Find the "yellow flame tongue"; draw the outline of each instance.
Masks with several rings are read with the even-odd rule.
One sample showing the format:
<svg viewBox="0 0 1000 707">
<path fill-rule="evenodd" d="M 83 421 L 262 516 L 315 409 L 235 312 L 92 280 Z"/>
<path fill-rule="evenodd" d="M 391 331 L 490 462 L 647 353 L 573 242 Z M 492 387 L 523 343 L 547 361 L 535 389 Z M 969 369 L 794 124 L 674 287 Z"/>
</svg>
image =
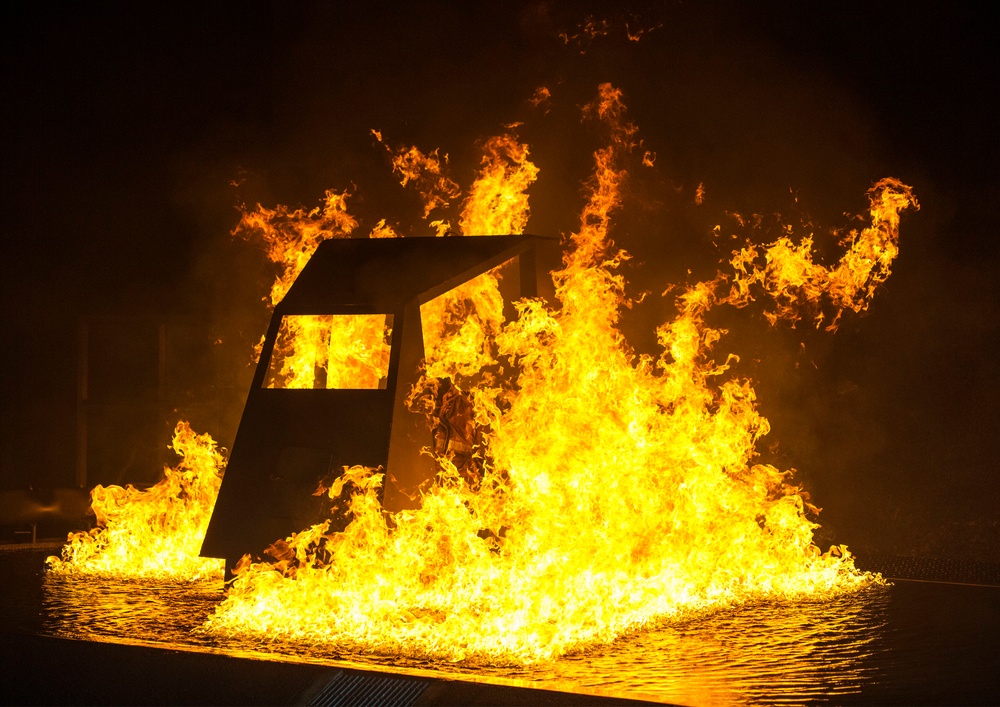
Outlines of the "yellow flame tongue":
<svg viewBox="0 0 1000 707">
<path fill-rule="evenodd" d="M 795 323 L 807 314 L 811 314 L 816 326 L 820 326 L 828 314 L 821 309 L 824 304 L 833 309 L 832 319 L 826 330 L 836 330 L 839 319 L 846 308 L 858 312 L 866 309 L 876 289 L 890 275 L 890 267 L 898 253 L 899 214 L 910 208 L 919 209 L 919 204 L 910 187 L 893 178 L 884 178 L 871 187 L 868 193 L 870 204 L 871 224 L 862 230 L 852 230 L 842 239 L 847 250 L 835 265 L 828 267 L 814 261 L 812 236 L 804 237 L 797 246 L 788 236 L 783 236 L 763 250 L 763 264 L 760 249 L 751 245 L 735 253 L 731 263 L 734 269 L 732 290 L 725 301 L 739 307 L 754 299 L 753 290 L 758 285 L 774 302 L 774 308 L 764 313 L 772 324 L 781 319 Z"/>
<path fill-rule="evenodd" d="M 351 486 L 352 522 L 339 534 L 320 524 L 281 543 L 275 564 L 247 562 L 205 629 L 214 633 L 337 645 L 337 649 L 499 663 L 529 663 L 548 659 L 585 644 L 611 640 L 626 631 L 680 613 L 770 597 L 792 598 L 853 590 L 880 580 L 857 571 L 843 547 L 822 555 L 814 545 L 802 498 L 787 473 L 756 461 L 755 444 L 768 430 L 749 381 L 722 377 L 727 365 L 717 366 L 707 354 L 722 333 L 704 326 L 704 312 L 718 301 L 719 281 L 697 284 L 679 298 L 679 315 L 657 332 L 665 352 L 659 360 L 631 356 L 616 325 L 625 285 L 616 268 L 626 254 L 613 250 L 608 235 L 611 212 L 619 205 L 623 154 L 630 150 L 635 127 L 626 121 L 619 91 L 605 84 L 587 112 L 611 128 L 611 144 L 597 153 L 589 197 L 562 269 L 554 274 L 559 309 L 534 300 L 518 302 L 519 318 L 494 334 L 498 357 L 518 364 L 514 385 L 483 388 L 470 397 L 486 448 L 478 479 L 472 483 L 445 457 L 437 483 L 424 493 L 421 508 L 385 516 L 377 498 L 382 473 L 360 467 L 347 469 L 330 494 Z M 872 227 L 894 241 L 898 220 L 887 216 Z M 444 366 L 439 375 L 462 380 L 461 366 Z M 434 355 L 449 356 L 443 345 Z"/>
<path fill-rule="evenodd" d="M 71 534 L 59 557 L 48 557 L 49 571 L 62 574 L 78 574 L 127 579 L 146 579 L 188 581 L 206 577 L 223 577 L 222 561 L 198 557 L 221 482 L 224 460 L 210 435 L 196 435 L 187 422 L 179 422 L 175 428 L 172 447 L 183 459 L 176 467 L 164 469 L 164 478 L 149 490 L 140 490 L 130 486 L 96 486 L 91 493 L 93 511 L 97 519 L 97 527 L 90 531 Z"/>
</svg>

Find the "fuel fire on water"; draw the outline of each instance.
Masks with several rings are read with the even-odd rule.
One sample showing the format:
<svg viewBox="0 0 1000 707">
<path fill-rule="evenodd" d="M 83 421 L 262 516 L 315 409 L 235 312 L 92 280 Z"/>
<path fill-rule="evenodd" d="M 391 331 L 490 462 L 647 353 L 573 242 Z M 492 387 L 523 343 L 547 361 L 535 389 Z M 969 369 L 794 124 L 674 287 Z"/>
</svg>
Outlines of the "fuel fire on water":
<svg viewBox="0 0 1000 707">
<path fill-rule="evenodd" d="M 577 228 L 563 238 L 562 264 L 551 273 L 553 297 L 504 302 L 502 265 L 421 305 L 424 357 L 409 399 L 410 414 L 427 423 L 425 455 L 434 459 L 435 474 L 411 493 L 414 507 L 390 512 L 382 504 L 386 469 L 347 465 L 315 493 L 327 495 L 338 516 L 281 539 L 235 565 L 225 598 L 200 630 L 217 635 L 335 646 L 367 653 L 496 664 L 533 664 L 678 617 L 769 599 L 820 600 L 881 584 L 881 577 L 857 570 L 846 546 L 821 551 L 814 541 L 818 511 L 789 472 L 767 463 L 759 449 L 771 426 L 759 411 L 754 388 L 726 347 L 726 331 L 709 324 L 712 308 L 761 309 L 772 326 L 815 326 L 834 334 L 839 320 L 867 308 L 897 255 L 900 213 L 919 206 L 909 187 L 890 177 L 871 185 L 863 226 L 839 232 L 840 259 L 825 265 L 814 250 L 814 236 L 789 228 L 770 243 L 747 243 L 727 255 L 714 278 L 664 289 L 676 297 L 676 315 L 655 328 L 659 354 L 636 354 L 620 330 L 621 312 L 636 303 L 620 267 L 629 257 L 611 238 L 630 171 L 652 168 L 620 89 L 602 83 L 581 113 L 604 144 L 594 152 Z M 246 207 L 233 234 L 263 248 L 279 274 L 265 302 L 278 305 L 321 242 L 338 238 L 401 238 L 432 234 L 442 238 L 522 234 L 527 224 L 531 186 L 544 178 L 513 124 L 482 141 L 480 171 L 466 189 L 449 175 L 447 156 L 440 151 L 392 145 L 391 137 L 372 131 L 403 187 L 420 192 L 425 224 L 408 231 L 383 219 L 365 234 L 351 211 L 352 194 L 330 189 L 316 208 Z M 182 461 L 150 489 L 97 486 L 91 494 L 97 527 L 71 535 L 60 556 L 48 559 L 51 573 L 178 581 L 223 577 L 223 562 L 199 556 L 227 460 L 212 438 L 181 421 L 172 442 Z M 270 361 L 266 385 L 276 388 L 377 389 L 388 365 L 393 325 L 380 315 L 286 317 Z M 547 87 L 532 96 L 535 106 L 555 98 Z M 698 201 L 710 184 L 695 189 Z"/>
</svg>

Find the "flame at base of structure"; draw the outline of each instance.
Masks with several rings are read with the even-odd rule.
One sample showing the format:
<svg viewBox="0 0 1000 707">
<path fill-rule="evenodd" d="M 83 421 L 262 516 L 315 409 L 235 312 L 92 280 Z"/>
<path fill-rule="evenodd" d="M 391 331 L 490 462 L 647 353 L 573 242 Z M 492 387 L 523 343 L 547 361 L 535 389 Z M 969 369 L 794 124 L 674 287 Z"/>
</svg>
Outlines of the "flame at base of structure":
<svg viewBox="0 0 1000 707">
<path fill-rule="evenodd" d="M 178 422 L 174 432 L 172 449 L 183 458 L 175 468 L 164 468 L 164 479 L 145 491 L 131 486 L 97 486 L 91 491 L 92 507 L 98 525 L 92 530 L 71 534 L 59 557 L 49 557 L 47 563 L 49 572 L 126 579 L 189 581 L 224 575 L 222 561 L 199 557 L 198 553 L 212 512 L 224 469 L 224 460 L 211 435 L 197 435 L 187 422 Z"/>
<path fill-rule="evenodd" d="M 361 490 L 351 501 L 355 519 L 344 533 L 325 535 L 325 524 L 291 538 L 280 562 L 245 567 L 206 626 L 209 632 L 247 638 L 299 642 L 355 652 L 496 664 L 526 664 L 547 660 L 589 644 L 608 642 L 632 630 L 689 612 L 700 612 L 763 599 L 823 598 L 880 582 L 878 577 L 857 572 L 848 553 L 820 554 L 811 543 L 811 533 L 795 500 L 773 503 L 765 520 L 746 519 L 723 507 L 741 493 L 724 492 L 707 507 L 688 497 L 681 503 L 638 503 L 648 515 L 581 523 L 580 515 L 592 520 L 596 510 L 585 510 L 586 503 L 606 501 L 614 492 L 576 501 L 560 518 L 550 518 L 531 511 L 535 501 L 504 492 L 505 512 L 493 507 L 499 493 L 473 494 L 455 477 L 424 496 L 421 509 L 395 515 L 389 529 L 377 500 L 378 475 L 357 467 L 348 474 Z M 526 514 L 516 526 L 488 526 L 515 505 Z M 694 521 L 673 528 L 682 506 L 699 505 Z M 616 500 L 623 510 L 637 498 Z M 658 509 L 665 511 L 662 520 L 652 518 Z"/>
</svg>

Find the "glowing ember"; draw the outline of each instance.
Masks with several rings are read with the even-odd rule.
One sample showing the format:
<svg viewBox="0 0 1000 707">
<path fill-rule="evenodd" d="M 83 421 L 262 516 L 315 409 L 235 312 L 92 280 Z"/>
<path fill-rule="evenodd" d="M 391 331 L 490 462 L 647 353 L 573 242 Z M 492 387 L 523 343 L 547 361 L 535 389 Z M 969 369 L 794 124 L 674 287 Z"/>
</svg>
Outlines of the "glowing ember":
<svg viewBox="0 0 1000 707">
<path fill-rule="evenodd" d="M 164 468 L 164 479 L 146 491 L 130 486 L 96 486 L 91 493 L 93 511 L 97 519 L 97 526 L 89 532 L 71 533 L 60 557 L 49 557 L 47 561 L 49 571 L 62 574 L 79 574 L 118 578 L 190 581 L 208 577 L 222 577 L 222 562 L 198 556 L 221 482 L 225 462 L 210 435 L 197 435 L 185 421 L 175 427 L 172 449 L 183 458 L 175 468 Z"/>
<path fill-rule="evenodd" d="M 352 520 L 343 532 L 331 533 L 325 522 L 274 545 L 274 563 L 241 562 L 238 576 L 205 630 L 225 635 L 336 645 L 339 649 L 497 663 L 534 663 L 669 617 L 767 598 L 823 597 L 866 587 L 880 579 L 857 571 L 845 547 L 822 553 L 813 543 L 809 508 L 788 473 L 757 460 L 756 443 L 770 428 L 757 410 L 751 381 L 735 377 L 710 354 L 725 332 L 706 327 L 705 314 L 714 304 L 746 304 L 758 285 L 777 302 L 771 319 L 794 319 L 828 301 L 837 311 L 863 309 L 895 254 L 899 212 L 916 203 L 906 186 L 887 179 L 873 187 L 871 226 L 848 237 L 845 259 L 829 270 L 812 263 L 808 241 L 796 246 L 784 238 L 766 251 L 762 267 L 752 247 L 734 255 L 735 276 L 696 284 L 679 296 L 677 317 L 658 328 L 661 357 L 633 356 L 617 327 L 626 285 L 617 268 L 628 255 L 612 246 L 608 234 L 627 174 L 621 164 L 634 145 L 635 126 L 626 120 L 620 92 L 605 84 L 585 113 L 610 129 L 610 145 L 596 152 L 588 199 L 559 271 L 553 273 L 558 307 L 536 300 L 517 302 L 518 318 L 504 325 L 494 283 L 484 285 L 482 302 L 467 291 L 423 312 L 429 333 L 425 385 L 458 390 L 449 403 L 423 411 L 469 436 L 463 448 L 436 448 L 440 470 L 436 483 L 423 492 L 420 508 L 386 515 L 379 501 L 380 471 L 361 467 L 348 468 L 329 491 L 333 499 L 349 488 Z M 462 224 L 501 223 L 512 232 L 525 223 L 526 201 L 513 220 L 501 214 L 510 202 L 491 187 L 494 173 L 522 196 L 537 171 L 532 167 L 515 179 L 504 165 L 528 166 L 526 150 L 503 148 L 500 168 L 489 158 L 464 210 Z M 492 373 L 502 365 L 509 380 Z"/>
</svg>

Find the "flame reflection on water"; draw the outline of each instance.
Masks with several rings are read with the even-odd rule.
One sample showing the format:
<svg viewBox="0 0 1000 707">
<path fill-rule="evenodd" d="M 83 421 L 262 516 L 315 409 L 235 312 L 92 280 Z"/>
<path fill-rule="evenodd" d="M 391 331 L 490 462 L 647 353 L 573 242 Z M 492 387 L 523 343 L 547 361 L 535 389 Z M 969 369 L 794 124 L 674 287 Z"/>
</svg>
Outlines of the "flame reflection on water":
<svg viewBox="0 0 1000 707">
<path fill-rule="evenodd" d="M 831 700 L 859 693 L 873 679 L 887 626 L 887 608 L 893 588 L 877 587 L 824 602 L 770 603 L 739 607 L 639 631 L 612 644 L 572 654 L 551 663 L 523 668 L 431 664 L 406 658 L 346 654 L 304 645 L 240 642 L 208 636 L 198 630 L 222 597 L 218 581 L 184 584 L 95 580 L 91 578 L 45 575 L 41 632 L 63 638 L 157 645 L 164 648 L 217 652 L 268 659 L 347 663 L 448 675 L 569 689 L 581 689 L 688 704 L 798 703 Z"/>
<path fill-rule="evenodd" d="M 740 607 L 642 632 L 592 655 L 566 658 L 580 685 L 615 691 L 616 686 L 687 704 L 803 703 L 821 699 L 836 702 L 838 697 L 859 693 L 872 676 L 880 638 L 887 630 L 886 612 L 890 588 L 879 587 L 826 602 L 772 603 Z"/>
</svg>

